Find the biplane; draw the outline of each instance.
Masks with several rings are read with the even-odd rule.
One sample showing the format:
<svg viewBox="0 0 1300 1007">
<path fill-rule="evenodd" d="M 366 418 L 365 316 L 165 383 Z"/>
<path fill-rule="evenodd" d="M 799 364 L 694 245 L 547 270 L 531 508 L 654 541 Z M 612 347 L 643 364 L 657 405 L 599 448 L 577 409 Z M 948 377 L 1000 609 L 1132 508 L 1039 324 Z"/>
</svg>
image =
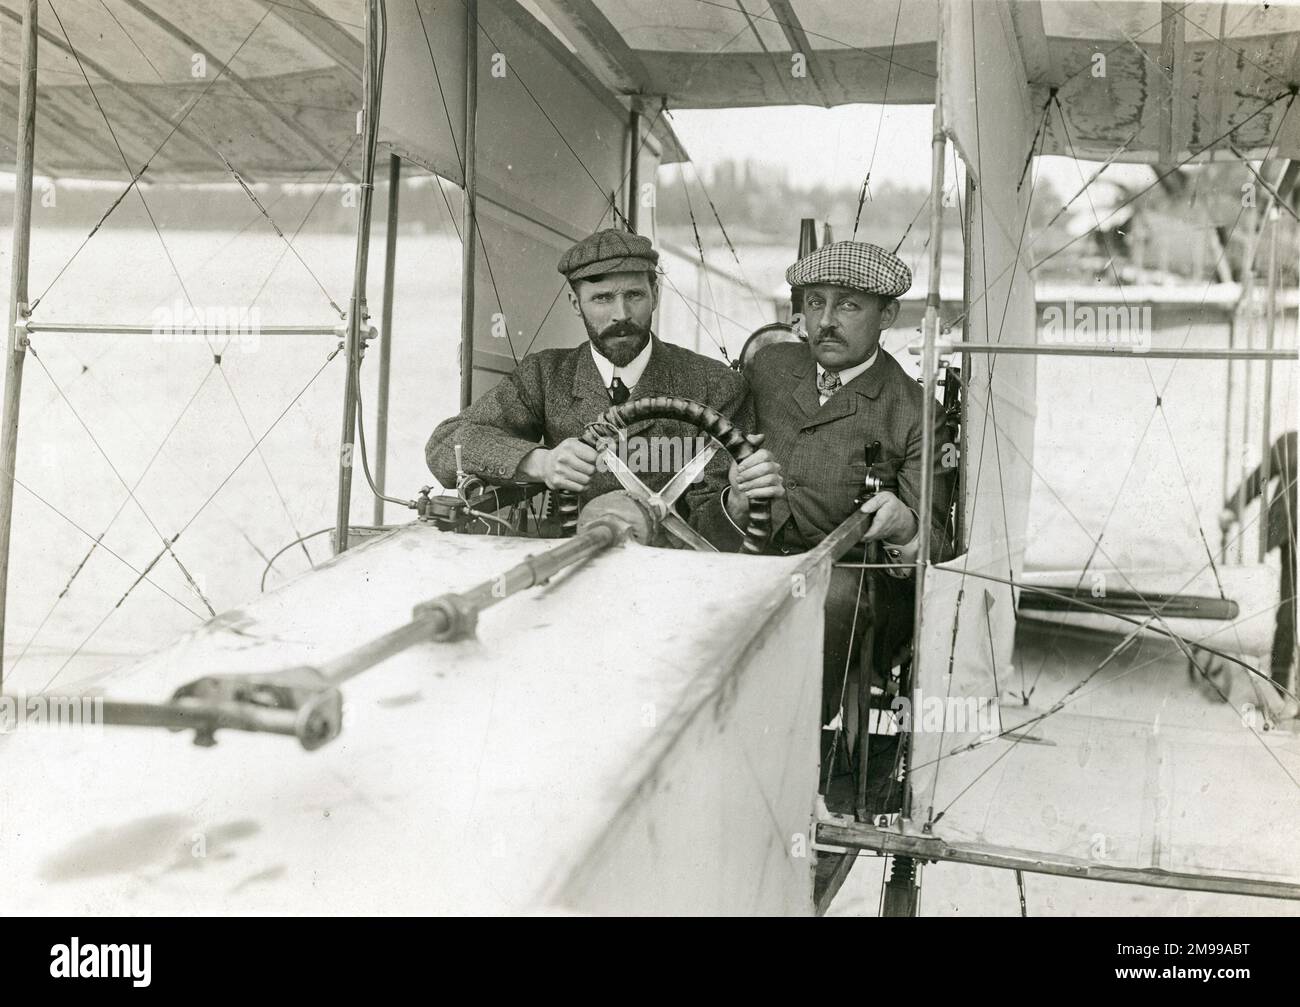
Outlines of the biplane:
<svg viewBox="0 0 1300 1007">
<path fill-rule="evenodd" d="M 158 336 L 156 324 L 51 317 L 48 299 L 64 270 L 31 283 L 35 176 L 116 182 L 76 258 L 122 205 L 149 209 L 149 183 L 234 183 L 295 257 L 294 237 L 276 222 L 266 183 L 354 185 L 351 295 L 310 320 L 260 329 L 263 342 L 314 339 L 341 373 L 341 435 L 312 457 L 332 478 L 332 557 L 244 603 L 216 609 L 183 561 L 186 532 L 231 476 L 205 484 L 196 513 L 157 531 L 147 562 L 118 555 L 87 519 L 64 518 L 72 545 L 41 554 L 76 579 L 92 553 L 120 578 L 109 620 L 136 588 L 208 606 L 191 630 L 146 657 L 18 680 L 8 656 L 0 713 L 39 710 L 50 728 L 0 732 L 0 851 L 9 913 L 826 913 L 856 863 L 878 857 L 882 914 L 944 912 L 920 887 L 925 864 L 988 868 L 1027 912 L 1025 875 L 1275 899 L 1300 899 L 1300 740 L 1283 715 L 1296 687 L 1269 674 L 1274 571 L 1244 558 L 1259 518 L 1214 549 L 1201 505 L 1189 499 L 1192 559 L 1162 564 L 1111 551 L 1108 526 L 1145 438 L 1099 437 L 1100 461 L 1077 458 L 1090 498 L 1064 499 L 1047 475 L 1062 420 L 1039 394 L 1040 368 L 1069 363 L 1084 382 L 1135 372 L 1146 429 L 1165 435 L 1181 481 L 1163 492 L 1192 498 L 1185 468 L 1210 457 L 1227 485 L 1294 414 L 1295 315 L 1278 289 L 1291 249 L 1278 250 L 1279 215 L 1294 213 L 1300 155 L 1300 8 L 1279 4 L 982 0 L 661 0 L 240 0 L 216 10 L 195 0 L 3 0 L 5 142 L 16 166 L 9 337 L 0 452 L 0 614 L 26 591 L 9 554 L 22 545 L 21 502 L 61 511 L 23 476 L 23 374 L 69 340 Z M 918 232 L 925 297 L 908 302 L 887 347 L 916 366 L 929 415 L 946 409 L 960 445 L 951 560 L 933 563 L 923 529 L 909 644 L 893 654 L 870 646 L 834 728 L 849 785 L 818 800 L 822 606 L 831 570 L 864 535 L 867 517 L 856 513 L 808 554 L 765 556 L 761 513 L 738 554 L 645 545 L 659 527 L 674 532 L 676 481 L 653 495 L 634 477 L 583 509 L 502 478 L 392 493 L 386 470 L 401 172 L 423 171 L 455 191 L 460 252 L 460 326 L 425 318 L 420 335 L 455 365 L 455 400 L 425 404 L 431 423 L 484 393 L 530 350 L 579 342 L 552 265 L 563 247 L 601 226 L 655 233 L 655 172 L 687 160 L 671 110 L 857 103 L 934 106 L 929 210 Z M 1037 163 L 1049 157 L 1151 165 L 1159 178 L 1190 165 L 1240 160 L 1259 181 L 1261 207 L 1217 228 L 1221 289 L 1188 302 L 1150 341 L 1040 339 L 1038 271 L 1109 220 L 1100 213 L 1055 249 L 1030 234 Z M 1169 422 L 1173 368 L 1212 370 L 1229 392 L 1217 443 L 1180 446 Z M 664 415 L 696 426 L 716 450 L 745 454 L 744 432 L 694 402 L 636 398 L 607 417 L 615 426 Z M 1232 325 L 1230 339 L 1190 341 L 1191 316 L 1207 307 L 1238 319 L 1256 308 L 1254 254 L 1270 240 L 1266 325 Z M 1031 565 L 1031 500 L 1050 498 L 1086 555 Z M 668 280 L 658 332 L 701 319 L 706 286 L 736 281 L 698 248 L 695 299 Z M 390 161 L 382 310 L 370 316 L 370 236 L 384 153 Z M 889 801 L 867 793 L 872 737 L 897 736 Z M 192 321 L 188 352 L 226 377 L 228 337 Z M 736 283 L 763 314 L 740 328 L 790 338 L 774 301 Z M 70 498 L 108 521 L 114 499 L 144 508 L 117 467 L 107 500 Z M 944 217 L 957 214 L 963 242 L 961 276 L 944 276 Z M 54 730 L 50 703 L 89 702 L 82 730 Z M 1155 295 L 1126 286 L 1113 268 L 1105 296 L 1126 309 Z M 235 457 L 238 471 L 307 389 L 297 393 Z M 377 387 L 373 456 L 361 393 Z M 867 591 L 882 563 L 856 563 Z M 373 499 L 372 525 L 353 519 Z"/>
</svg>

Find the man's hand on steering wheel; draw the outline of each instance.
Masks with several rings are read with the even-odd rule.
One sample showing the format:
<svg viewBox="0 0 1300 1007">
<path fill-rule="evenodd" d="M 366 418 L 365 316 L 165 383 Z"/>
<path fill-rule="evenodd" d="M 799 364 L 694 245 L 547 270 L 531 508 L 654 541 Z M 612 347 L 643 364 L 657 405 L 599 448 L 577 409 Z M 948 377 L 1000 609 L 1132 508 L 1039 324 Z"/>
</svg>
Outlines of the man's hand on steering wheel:
<svg viewBox="0 0 1300 1007">
<path fill-rule="evenodd" d="M 529 452 L 519 464 L 516 476 L 531 481 L 542 481 L 549 489 L 580 493 L 586 489 L 596 471 L 597 451 L 577 438 L 567 438 L 553 449 L 539 448 Z"/>
<path fill-rule="evenodd" d="M 786 495 L 780 465 L 770 451 L 760 448 L 741 462 L 732 461 L 729 472 L 730 492 L 727 497 L 727 507 L 734 520 L 742 520 L 748 514 L 748 504 L 750 499 L 780 499 Z M 755 434 L 747 437 L 751 444 L 757 447 L 762 444 L 765 435 Z"/>
</svg>

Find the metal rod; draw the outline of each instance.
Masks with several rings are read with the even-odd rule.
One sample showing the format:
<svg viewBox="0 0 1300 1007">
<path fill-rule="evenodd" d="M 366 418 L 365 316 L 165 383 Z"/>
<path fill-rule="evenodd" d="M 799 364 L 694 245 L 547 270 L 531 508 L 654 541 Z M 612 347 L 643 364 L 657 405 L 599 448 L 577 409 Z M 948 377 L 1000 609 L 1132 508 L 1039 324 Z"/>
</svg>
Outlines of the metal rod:
<svg viewBox="0 0 1300 1007">
<path fill-rule="evenodd" d="M 377 492 L 374 501 L 374 525 L 384 525 L 384 499 L 386 471 L 391 357 L 393 330 L 392 326 L 398 227 L 398 217 L 401 175 L 401 158 L 393 153 L 389 163 L 388 200 L 385 239 L 385 261 L 380 330 L 378 390 L 376 401 L 376 451 L 374 479 Z"/>
<path fill-rule="evenodd" d="M 1086 860 L 1057 854 L 1037 853 L 986 844 L 952 841 L 888 831 L 868 824 L 844 821 L 824 822 L 816 824 L 817 843 L 853 850 L 866 850 L 898 857 L 906 856 L 928 861 L 945 861 L 1089 880 L 1143 885 L 1155 887 L 1290 899 L 1300 899 L 1300 885 L 1290 882 L 1249 879 L 1220 875 L 1172 872 L 1159 868 L 1135 868 L 1113 867 Z"/>
<path fill-rule="evenodd" d="M 623 532 L 614 518 L 595 522 L 561 544 L 536 556 L 530 556 L 510 569 L 463 592 L 443 596 L 430 602 L 427 612 L 418 614 L 410 621 L 319 666 L 319 673 L 333 685 L 338 685 L 393 655 L 416 644 L 446 637 L 457 638 L 449 610 L 461 614 L 471 622 L 477 614 L 512 595 L 544 582 L 568 567 L 585 560 L 619 541 Z M 440 602 L 451 603 L 439 608 Z"/>
<path fill-rule="evenodd" d="M 2 419 L 0 423 L 0 692 L 3 692 L 3 652 L 9 564 L 21 386 L 27 341 L 24 325 L 28 312 L 28 289 L 35 132 L 37 70 L 37 0 L 26 0 L 23 13 L 19 78 L 19 110 L 16 146 L 17 164 L 15 182 L 11 275 L 11 292 Z"/>
<path fill-rule="evenodd" d="M 126 335 L 153 335 L 162 336 L 198 334 L 209 335 L 225 335 L 229 333 L 229 328 L 216 327 L 160 326 L 46 322 L 33 320 L 27 323 L 27 332 L 32 333 Z M 257 334 L 267 336 L 329 336 L 346 339 L 347 326 L 333 325 L 259 325 L 254 327 Z"/>
<path fill-rule="evenodd" d="M 1247 350 L 1215 349 L 1143 349 L 1127 346 L 1104 347 L 1100 346 L 1080 346 L 963 342 L 938 342 L 935 348 L 938 354 L 958 352 L 968 353 L 1013 354 L 1044 356 L 1082 356 L 1120 359 L 1143 358 L 1202 360 L 1271 360 L 1294 361 L 1300 358 L 1300 354 L 1294 349 L 1277 350 L 1273 349 Z M 907 348 L 912 355 L 923 354 L 923 346 L 913 345 Z"/>
<path fill-rule="evenodd" d="M 1258 561 L 1263 564 L 1267 552 L 1269 527 L 1269 500 L 1268 485 L 1271 473 L 1271 415 L 1273 391 L 1273 365 L 1271 359 L 1264 364 L 1264 389 L 1261 424 L 1261 437 L 1262 449 L 1260 465 L 1259 502 L 1259 542 Z M 1279 214 L 1275 203 L 1270 213 L 1270 236 L 1266 299 L 1266 323 L 1265 332 L 1266 346 L 1269 351 L 1274 349 L 1278 289 L 1277 248 L 1279 224 Z"/>
<path fill-rule="evenodd" d="M 466 29 L 465 72 L 466 90 L 464 116 L 464 147 L 462 221 L 462 268 L 460 380 L 460 409 L 468 408 L 473 398 L 473 386 L 477 236 L 476 208 L 477 196 L 476 171 L 476 123 L 478 99 L 478 47 L 477 0 L 466 0 Z"/>
<path fill-rule="evenodd" d="M 1250 436 L 1253 399 L 1252 391 L 1254 368 L 1247 362 L 1244 367 L 1240 439 L 1241 444 L 1235 512 L 1239 522 L 1245 510 L 1245 480 L 1250 468 Z M 1245 315 L 1245 345 L 1248 350 L 1253 347 L 1255 324 L 1254 279 L 1253 266 L 1244 281 L 1250 292 L 1249 300 L 1243 300 Z M 1243 530 L 1236 536 L 1237 564 L 1244 563 L 1245 535 Z"/>
<path fill-rule="evenodd" d="M 640 126 L 640 115 L 634 101 L 629 117 L 629 151 L 628 184 L 625 214 L 629 230 L 636 234 L 638 226 L 639 182 L 640 140 L 639 132 Z"/>
<path fill-rule="evenodd" d="M 1232 453 L 1232 443 L 1231 438 L 1234 380 L 1235 369 L 1233 361 L 1230 359 L 1225 363 L 1226 375 L 1224 434 L 1222 458 L 1221 500 L 1226 501 L 1230 484 L 1230 476 Z M 1237 314 L 1235 311 L 1229 320 L 1228 349 L 1232 351 L 1235 347 L 1237 324 Z M 1228 533 L 1225 529 L 1221 536 L 1220 547 L 1220 561 L 1226 563 L 1228 558 Z"/>
<path fill-rule="evenodd" d="M 358 203 L 357 233 L 352 292 L 349 304 L 346 350 L 347 369 L 340 450 L 334 548 L 337 555 L 348 548 L 351 488 L 352 484 L 352 458 L 355 442 L 360 359 L 364 347 L 360 330 L 366 315 L 366 283 L 378 118 L 376 67 L 379 56 L 378 0 L 368 0 L 365 16 L 366 42 L 363 59 L 363 119 L 364 141 L 362 178 Z"/>
<path fill-rule="evenodd" d="M 946 138 L 943 128 L 941 82 L 937 78 L 933 119 L 930 214 L 930 266 L 924 319 L 921 370 L 924 390 L 922 407 L 921 480 L 917 510 L 919 523 L 916 573 L 910 707 L 919 710 L 918 696 L 926 573 L 930 564 L 933 495 L 934 431 L 936 403 L 938 356 L 936 349 L 939 337 L 941 300 L 940 281 L 942 258 L 944 165 Z M 907 763 L 910 758 L 910 741 L 905 740 L 904 764 L 903 817 L 910 818 L 912 811 L 912 789 L 906 774 Z"/>
</svg>

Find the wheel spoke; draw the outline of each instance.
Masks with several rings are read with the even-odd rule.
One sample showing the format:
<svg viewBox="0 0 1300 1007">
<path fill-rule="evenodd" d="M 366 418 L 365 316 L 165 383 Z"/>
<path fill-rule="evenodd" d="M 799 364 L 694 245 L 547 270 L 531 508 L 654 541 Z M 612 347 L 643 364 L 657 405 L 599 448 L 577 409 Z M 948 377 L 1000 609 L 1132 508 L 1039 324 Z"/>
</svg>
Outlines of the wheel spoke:
<svg viewBox="0 0 1300 1007">
<path fill-rule="evenodd" d="M 681 541 L 699 551 L 718 551 L 715 546 L 702 536 L 674 511 L 669 511 L 662 523 L 665 529 Z"/>
<path fill-rule="evenodd" d="M 608 469 L 627 492 L 640 501 L 648 505 L 652 502 L 653 494 L 607 444 L 598 450 L 598 457 L 604 459 Z"/>
<path fill-rule="evenodd" d="M 676 501 L 702 473 L 721 446 L 716 440 L 710 439 L 708 444 L 687 464 L 681 468 L 656 495 L 670 509 Z"/>
</svg>

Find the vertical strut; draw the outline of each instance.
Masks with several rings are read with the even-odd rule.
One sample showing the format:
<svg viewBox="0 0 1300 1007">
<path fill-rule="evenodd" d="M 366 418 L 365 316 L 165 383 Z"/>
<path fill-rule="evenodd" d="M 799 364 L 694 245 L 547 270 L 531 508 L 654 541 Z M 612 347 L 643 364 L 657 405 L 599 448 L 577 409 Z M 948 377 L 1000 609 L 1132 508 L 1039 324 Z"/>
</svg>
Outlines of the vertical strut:
<svg viewBox="0 0 1300 1007">
<path fill-rule="evenodd" d="M 386 464 L 392 337 L 392 326 L 401 170 L 401 157 L 392 153 L 389 165 L 388 200 L 385 239 L 386 240 L 381 324 L 379 370 L 376 415 L 376 454 L 374 480 L 378 492 L 374 501 L 374 524 L 381 527 L 384 523 L 384 501 L 381 497 L 386 488 Z"/>
<path fill-rule="evenodd" d="M 341 436 L 335 534 L 335 553 L 347 550 L 352 478 L 352 458 L 355 442 L 360 360 L 363 349 L 362 326 L 367 315 L 365 292 L 368 261 L 369 229 L 373 198 L 374 167 L 378 120 L 377 69 L 379 54 L 378 0 L 368 0 L 365 15 L 365 45 L 363 57 L 363 97 L 362 124 L 364 140 L 362 177 L 358 202 L 357 234 L 352 293 L 349 305 L 346 345 L 347 372 Z"/>
<path fill-rule="evenodd" d="M 1259 562 L 1263 564 L 1268 546 L 1269 522 L 1268 518 L 1269 502 L 1268 482 L 1271 476 L 1271 417 L 1273 386 L 1273 361 L 1265 360 L 1264 367 L 1263 409 L 1261 423 L 1261 439 L 1262 449 L 1260 465 L 1259 517 Z M 1277 267 L 1277 252 L 1279 211 L 1275 203 L 1270 209 L 1269 219 L 1270 237 L 1267 277 L 1265 335 L 1267 350 L 1273 350 L 1275 343 L 1275 329 L 1277 317 L 1278 272 Z"/>
<path fill-rule="evenodd" d="M 634 99 L 634 103 L 629 115 L 629 162 L 627 176 L 628 180 L 626 198 L 625 214 L 628 230 L 637 234 L 638 226 L 639 182 L 639 164 L 641 151 L 640 134 L 640 113 Z"/>
<path fill-rule="evenodd" d="M 921 369 L 924 390 L 923 401 L 921 459 L 921 481 L 917 509 L 919 522 L 917 567 L 915 577 L 915 596 L 911 709 L 916 709 L 918 674 L 921 655 L 922 620 L 926 574 L 930 563 L 933 499 L 934 430 L 937 381 L 937 345 L 940 322 L 940 288 L 945 140 L 943 128 L 940 77 L 937 81 L 933 121 L 930 215 L 930 267 L 923 330 Z M 912 807 L 911 788 L 905 777 L 903 815 L 910 818 Z M 910 740 L 903 757 L 905 774 L 910 755 Z"/>
<path fill-rule="evenodd" d="M 37 68 L 37 0 L 25 0 L 22 26 L 17 145 L 17 169 L 15 182 L 8 350 L 6 357 L 2 423 L 0 431 L 0 693 L 3 689 L 3 651 L 5 612 L 6 608 L 21 385 L 27 344 L 28 286 L 35 131 Z"/>
<path fill-rule="evenodd" d="M 478 101 L 477 0 L 466 0 L 467 23 L 466 27 L 464 135 L 462 226 L 462 270 L 460 380 L 460 409 L 468 407 L 472 401 L 474 350 L 475 279 L 478 233 L 476 219 L 477 185 L 476 180 L 476 121 Z"/>
</svg>

